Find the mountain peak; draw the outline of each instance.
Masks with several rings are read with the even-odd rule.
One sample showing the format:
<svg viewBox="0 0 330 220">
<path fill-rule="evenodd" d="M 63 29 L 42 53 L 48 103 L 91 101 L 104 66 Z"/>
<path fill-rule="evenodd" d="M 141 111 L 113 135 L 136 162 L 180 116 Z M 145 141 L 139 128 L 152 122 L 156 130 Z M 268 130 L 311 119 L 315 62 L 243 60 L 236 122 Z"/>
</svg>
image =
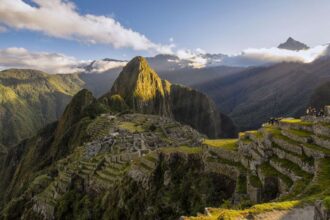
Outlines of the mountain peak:
<svg viewBox="0 0 330 220">
<path fill-rule="evenodd" d="M 145 70 L 150 71 L 151 69 L 151 68 L 148 63 L 148 62 L 145 58 L 141 56 L 136 56 L 138 57 L 135 57 L 127 64 L 125 68 L 129 68 L 131 69 L 138 70 L 138 72 L 136 71 L 133 72 L 137 73 L 141 73 L 146 72 L 142 70 Z"/>
<path fill-rule="evenodd" d="M 291 37 L 289 37 L 286 42 L 279 45 L 278 48 L 283 49 L 292 50 L 296 51 L 309 49 L 309 47 L 305 44 L 296 40 Z"/>
<path fill-rule="evenodd" d="M 164 101 L 166 93 L 163 82 L 154 70 L 149 66 L 148 61 L 143 57 L 139 56 L 132 59 L 124 68 L 114 83 L 109 96 L 117 95 L 121 96 L 130 107 L 135 110 L 144 113 L 158 113 L 162 115 L 170 115 L 168 110 L 168 106 L 166 106 Z"/>
</svg>

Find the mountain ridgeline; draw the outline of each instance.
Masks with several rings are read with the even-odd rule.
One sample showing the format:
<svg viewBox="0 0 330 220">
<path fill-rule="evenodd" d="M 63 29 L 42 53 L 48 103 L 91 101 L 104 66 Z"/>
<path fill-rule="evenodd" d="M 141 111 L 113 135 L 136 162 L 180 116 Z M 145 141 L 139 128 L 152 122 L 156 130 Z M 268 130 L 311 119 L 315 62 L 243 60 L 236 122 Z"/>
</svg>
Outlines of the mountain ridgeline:
<svg viewBox="0 0 330 220">
<path fill-rule="evenodd" d="M 147 114 L 157 114 L 162 116 L 171 117 L 178 121 L 189 125 L 210 137 L 231 137 L 235 135 L 235 128 L 230 119 L 218 111 L 214 103 L 205 95 L 195 90 L 179 85 L 173 85 L 169 82 L 165 80 L 161 80 L 157 74 L 148 64 L 147 60 L 142 57 L 137 57 L 128 63 L 114 83 L 110 92 L 100 99 L 108 103 L 112 96 L 120 96 L 130 108 L 137 112 Z"/>
<path fill-rule="evenodd" d="M 84 83 L 78 76 L 77 74 L 57 75 L 51 75 L 40 71 L 32 70 L 27 70 L 12 69 L 8 70 L 0 71 L 0 143 L 6 146 L 10 146 L 16 144 L 21 140 L 33 135 L 37 130 L 43 127 L 47 124 L 58 119 L 58 117 L 62 114 L 65 107 L 71 99 L 73 95 L 77 93 L 83 87 Z"/>
</svg>

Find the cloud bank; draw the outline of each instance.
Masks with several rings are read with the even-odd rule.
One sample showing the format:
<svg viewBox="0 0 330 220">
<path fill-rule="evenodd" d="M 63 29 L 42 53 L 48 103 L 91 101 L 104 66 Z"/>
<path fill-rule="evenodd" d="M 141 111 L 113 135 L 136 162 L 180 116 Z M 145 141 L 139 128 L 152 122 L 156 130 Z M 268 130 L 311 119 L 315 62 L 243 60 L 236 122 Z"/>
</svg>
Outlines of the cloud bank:
<svg viewBox="0 0 330 220">
<path fill-rule="evenodd" d="M 177 50 L 176 55 L 182 60 L 188 62 L 190 67 L 197 68 L 201 68 L 211 66 L 227 65 L 228 66 L 238 66 L 245 67 L 252 66 L 269 65 L 277 63 L 286 62 L 291 62 L 310 63 L 321 57 L 330 55 L 330 49 L 329 45 L 321 45 L 305 50 L 295 51 L 284 49 L 280 49 L 275 47 L 271 48 L 251 48 L 244 50 L 240 53 L 232 55 L 216 54 L 209 54 L 204 51 L 200 49 L 192 50 Z"/>
<path fill-rule="evenodd" d="M 83 15 L 78 12 L 75 5 L 69 1 L 59 0 L 32 0 L 33 4 L 29 4 L 21 0 L 1 0 L 0 7 L 0 22 L 8 27 L 19 29 L 23 29 L 41 32 L 52 37 L 76 40 L 92 44 L 104 44 L 111 45 L 116 48 L 131 48 L 135 50 L 140 50 L 153 51 L 159 53 L 172 53 L 172 49 L 175 45 L 163 45 L 154 43 L 142 34 L 124 27 L 117 21 L 110 17 L 87 14 Z"/>
<path fill-rule="evenodd" d="M 104 60 L 100 60 L 94 61 L 90 64 L 89 68 L 91 72 L 96 73 L 101 73 L 108 70 L 117 68 L 121 68 L 125 66 L 127 63 L 127 61 L 114 60 L 110 60 L 106 59 Z"/>
<path fill-rule="evenodd" d="M 17 48 L 9 48 L 0 50 L 0 69 L 13 68 L 25 68 L 41 70 L 50 73 L 71 73 L 81 71 L 83 70 L 83 66 L 90 62 L 88 61 L 80 61 L 72 57 L 67 56 L 62 54 L 55 53 L 37 52 L 31 52 L 23 48 Z"/>
<path fill-rule="evenodd" d="M 264 48 L 258 49 L 252 48 L 244 50 L 240 54 L 227 56 L 222 60 L 223 65 L 246 66 L 253 66 L 271 64 L 285 62 L 293 62 L 310 63 L 319 58 L 328 55 L 328 45 L 321 45 L 323 46 L 318 46 L 305 50 L 294 51 L 290 50 L 275 48 Z"/>
</svg>

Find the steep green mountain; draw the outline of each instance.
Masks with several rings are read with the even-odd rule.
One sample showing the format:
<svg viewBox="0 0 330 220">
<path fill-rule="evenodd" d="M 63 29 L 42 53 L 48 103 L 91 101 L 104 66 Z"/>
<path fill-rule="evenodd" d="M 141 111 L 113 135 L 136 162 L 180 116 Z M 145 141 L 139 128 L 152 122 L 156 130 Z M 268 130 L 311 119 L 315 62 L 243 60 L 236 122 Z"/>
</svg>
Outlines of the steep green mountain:
<svg viewBox="0 0 330 220">
<path fill-rule="evenodd" d="M 180 122 L 189 125 L 210 137 L 231 137 L 235 135 L 235 128 L 230 119 L 219 112 L 212 100 L 205 95 L 193 89 L 178 85 L 173 85 L 165 80 L 161 80 L 157 74 L 148 64 L 147 60 L 141 57 L 137 57 L 128 63 L 114 83 L 110 92 L 101 98 L 106 102 L 114 95 L 119 95 L 132 110 L 138 112 L 148 114 L 155 114 L 163 116 L 171 117 Z"/>
<path fill-rule="evenodd" d="M 17 143 L 18 141 L 28 137 L 41 128 L 50 122 L 56 120 L 62 114 L 63 110 L 75 93 L 80 90 L 84 83 L 77 75 L 51 75 L 35 70 L 25 70 L 11 69 L 0 72 L 0 143 L 9 146 Z"/>
</svg>

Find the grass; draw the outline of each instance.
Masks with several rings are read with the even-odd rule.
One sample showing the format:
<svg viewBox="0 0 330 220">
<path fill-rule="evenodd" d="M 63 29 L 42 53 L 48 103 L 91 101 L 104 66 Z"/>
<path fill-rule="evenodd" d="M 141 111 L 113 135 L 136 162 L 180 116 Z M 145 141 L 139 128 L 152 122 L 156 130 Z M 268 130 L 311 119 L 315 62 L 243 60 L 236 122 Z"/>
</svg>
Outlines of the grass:
<svg viewBox="0 0 330 220">
<path fill-rule="evenodd" d="M 298 124 L 304 126 L 311 126 L 314 124 L 311 122 L 302 121 L 301 119 L 297 119 L 291 118 L 293 119 L 289 118 L 285 118 L 287 119 L 282 119 L 280 122 L 288 123 L 293 124 Z"/>
<path fill-rule="evenodd" d="M 311 175 L 302 170 L 301 169 L 298 165 L 288 160 L 284 159 L 276 158 L 272 158 L 271 160 L 278 164 L 282 167 L 286 168 L 291 171 L 294 172 L 295 175 L 304 178 L 309 179 Z"/>
<path fill-rule="evenodd" d="M 276 210 L 289 210 L 296 207 L 300 205 L 302 203 L 299 201 L 295 200 L 293 201 L 277 202 L 258 204 L 246 209 L 241 210 L 237 209 L 233 209 L 213 208 L 209 208 L 210 216 L 203 216 L 187 218 L 185 219 L 198 220 L 214 220 L 218 219 L 225 220 L 233 220 L 239 218 L 243 218 L 251 214 L 255 215 L 261 213 L 268 212 Z"/>
<path fill-rule="evenodd" d="M 294 135 L 301 137 L 311 137 L 312 133 L 307 131 L 298 130 L 292 129 L 287 130 Z"/>
<path fill-rule="evenodd" d="M 132 122 L 120 122 L 119 127 L 128 131 L 132 133 L 139 132 L 143 132 L 144 130 L 141 125 L 138 125 Z"/>
<path fill-rule="evenodd" d="M 314 144 L 303 143 L 303 146 L 307 147 L 313 150 L 321 152 L 327 155 L 330 155 L 330 149 L 327 149 Z"/>
<path fill-rule="evenodd" d="M 203 143 L 204 144 L 205 144 L 212 147 L 222 148 L 228 150 L 237 150 L 237 144 L 238 140 L 236 139 L 205 139 Z"/>
<path fill-rule="evenodd" d="M 159 150 L 164 153 L 175 153 L 177 152 L 181 153 L 194 154 L 200 153 L 202 152 L 202 148 L 200 147 L 194 147 L 184 146 L 180 146 L 178 147 L 168 147 L 160 148 Z"/>
<path fill-rule="evenodd" d="M 330 196 L 328 196 L 323 199 L 323 203 L 324 207 L 328 210 L 330 210 Z"/>
<path fill-rule="evenodd" d="M 242 172 L 246 172 L 246 168 L 241 165 L 241 163 L 235 162 L 221 158 L 216 158 L 208 157 L 207 160 L 208 162 L 212 162 L 224 164 L 236 167 Z"/>
<path fill-rule="evenodd" d="M 243 138 L 243 139 L 238 140 L 244 143 L 245 144 L 249 144 L 254 142 L 252 140 L 247 138 Z"/>
<path fill-rule="evenodd" d="M 258 139 L 260 139 L 264 136 L 263 135 L 260 131 L 254 130 L 250 131 L 248 131 L 245 133 L 249 134 L 256 135 L 254 136 Z"/>
<path fill-rule="evenodd" d="M 314 159 L 313 157 L 309 157 L 304 154 L 302 155 L 297 154 L 293 152 L 286 150 L 288 149 L 283 148 L 276 144 L 277 143 L 272 142 L 272 146 L 273 148 L 277 148 L 281 150 L 282 152 L 283 150 L 286 154 L 290 154 L 294 156 L 295 157 L 297 157 L 302 161 L 306 163 L 311 166 L 315 165 L 314 164 Z"/>
<path fill-rule="evenodd" d="M 157 161 L 157 155 L 156 155 L 149 154 L 144 157 L 144 158 L 152 162 L 156 163 Z"/>
<path fill-rule="evenodd" d="M 274 135 L 281 135 L 281 130 L 280 129 L 268 126 L 269 127 L 264 127 L 266 131 L 266 132 L 270 133 Z"/>
<path fill-rule="evenodd" d="M 313 202 L 318 199 L 323 199 L 329 196 L 330 196 L 330 161 L 328 158 L 324 158 L 319 160 L 319 164 L 318 169 L 316 172 L 314 179 L 306 188 L 302 196 L 302 199 L 309 202 Z"/>
<path fill-rule="evenodd" d="M 291 187 L 293 184 L 292 180 L 287 176 L 279 172 L 274 168 L 267 163 L 264 163 L 260 165 L 261 172 L 267 177 L 278 177 L 288 186 L 286 187 Z"/>
</svg>

